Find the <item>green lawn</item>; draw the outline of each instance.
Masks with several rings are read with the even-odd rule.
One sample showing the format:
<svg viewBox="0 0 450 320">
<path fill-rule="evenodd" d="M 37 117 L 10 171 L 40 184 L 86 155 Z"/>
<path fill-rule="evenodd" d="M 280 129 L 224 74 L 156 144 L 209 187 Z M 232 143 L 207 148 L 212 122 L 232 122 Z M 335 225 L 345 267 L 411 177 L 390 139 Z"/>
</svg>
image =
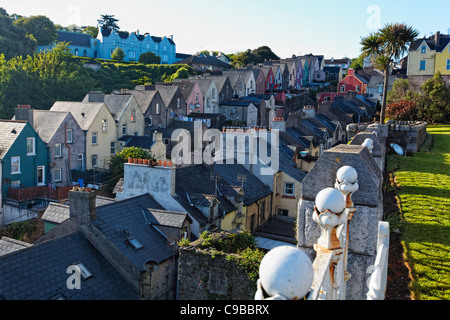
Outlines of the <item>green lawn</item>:
<svg viewBox="0 0 450 320">
<path fill-rule="evenodd" d="M 415 300 L 450 300 L 450 126 L 429 126 L 427 132 L 432 138 L 432 146 L 430 150 L 416 153 L 411 157 L 394 156 L 394 161 L 398 161 L 398 169 L 395 174 L 397 182 L 400 187 L 398 191 L 403 219 L 402 227 L 403 233 L 403 243 L 406 261 L 411 267 L 413 280 L 411 286 L 411 291 Z"/>
</svg>

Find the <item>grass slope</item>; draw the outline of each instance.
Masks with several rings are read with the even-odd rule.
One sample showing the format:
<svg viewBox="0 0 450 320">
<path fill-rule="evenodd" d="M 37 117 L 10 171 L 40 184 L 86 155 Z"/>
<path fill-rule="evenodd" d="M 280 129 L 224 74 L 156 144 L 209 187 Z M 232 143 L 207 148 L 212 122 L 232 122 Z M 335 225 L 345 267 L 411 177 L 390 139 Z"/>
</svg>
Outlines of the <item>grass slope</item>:
<svg viewBox="0 0 450 320">
<path fill-rule="evenodd" d="M 411 266 L 413 280 L 411 286 L 411 291 L 415 300 L 450 300 L 450 294 L 450 161 L 450 126 L 429 126 L 427 132 L 432 138 L 433 143 L 430 150 L 418 152 L 412 157 L 397 157 L 399 169 L 395 173 L 397 182 L 400 188 L 398 192 L 403 220 L 403 243 L 407 263 Z"/>
</svg>

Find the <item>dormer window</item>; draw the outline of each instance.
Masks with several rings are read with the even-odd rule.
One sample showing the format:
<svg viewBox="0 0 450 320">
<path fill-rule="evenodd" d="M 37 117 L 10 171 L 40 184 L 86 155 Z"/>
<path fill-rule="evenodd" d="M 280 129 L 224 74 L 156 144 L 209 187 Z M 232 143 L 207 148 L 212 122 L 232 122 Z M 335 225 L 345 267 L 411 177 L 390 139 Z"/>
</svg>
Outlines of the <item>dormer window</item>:
<svg viewBox="0 0 450 320">
<path fill-rule="evenodd" d="M 421 48 L 421 53 L 426 53 L 426 47 L 424 44 Z"/>
</svg>

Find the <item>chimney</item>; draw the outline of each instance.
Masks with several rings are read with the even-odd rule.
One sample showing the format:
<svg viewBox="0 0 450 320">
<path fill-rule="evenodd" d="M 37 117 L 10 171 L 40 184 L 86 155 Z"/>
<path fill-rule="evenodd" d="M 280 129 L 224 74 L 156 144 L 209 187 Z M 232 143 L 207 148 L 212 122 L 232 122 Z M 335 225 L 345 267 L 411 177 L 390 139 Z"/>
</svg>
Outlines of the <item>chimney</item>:
<svg viewBox="0 0 450 320">
<path fill-rule="evenodd" d="M 153 134 L 152 141 L 156 142 L 157 141 L 162 142 L 162 133 L 155 130 Z"/>
<path fill-rule="evenodd" d="M 88 93 L 88 102 L 104 102 L 104 96 L 105 96 L 103 92 L 99 91 L 92 91 Z"/>
<path fill-rule="evenodd" d="M 16 109 L 15 107 L 15 120 L 24 120 L 29 122 L 32 127 L 34 123 L 33 119 L 34 113 L 34 112 L 30 105 L 18 105 Z"/>
<path fill-rule="evenodd" d="M 73 189 L 69 191 L 69 197 L 70 217 L 83 224 L 87 223 L 91 220 L 96 220 L 96 196 L 95 192 L 87 188 L 74 187 Z"/>
<path fill-rule="evenodd" d="M 302 115 L 304 119 L 313 118 L 315 117 L 315 107 L 310 105 L 306 106 L 304 106 L 303 111 L 302 109 L 303 113 Z"/>
<path fill-rule="evenodd" d="M 438 30 L 435 35 L 435 40 L 436 50 L 439 45 L 440 43 L 440 33 Z"/>
</svg>

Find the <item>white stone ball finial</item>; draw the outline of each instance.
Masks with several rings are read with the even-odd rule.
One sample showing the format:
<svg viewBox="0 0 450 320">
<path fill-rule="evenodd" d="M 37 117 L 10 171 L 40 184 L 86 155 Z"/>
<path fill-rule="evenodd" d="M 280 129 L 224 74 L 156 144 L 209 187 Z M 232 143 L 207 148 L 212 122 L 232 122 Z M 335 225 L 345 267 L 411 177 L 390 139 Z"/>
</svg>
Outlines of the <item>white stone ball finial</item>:
<svg viewBox="0 0 450 320">
<path fill-rule="evenodd" d="M 358 179 L 358 175 L 356 170 L 350 166 L 342 166 L 337 172 L 336 176 L 335 189 L 339 190 L 344 195 L 346 202 L 347 207 L 353 207 L 353 203 L 351 199 L 351 195 L 359 189 Z"/>
<path fill-rule="evenodd" d="M 372 139 L 368 138 L 367 137 L 361 145 L 367 147 L 370 152 L 372 153 L 373 147 L 374 144 Z"/>
<path fill-rule="evenodd" d="M 294 300 L 303 299 L 308 293 L 312 285 L 314 272 L 311 260 L 302 250 L 292 246 L 279 246 L 269 251 L 264 257 L 261 262 L 259 272 L 259 283 L 263 290 L 271 297 L 275 297 L 280 300 L 283 299 Z M 261 298 L 261 294 L 255 296 Z"/>
<path fill-rule="evenodd" d="M 345 200 L 341 192 L 333 188 L 325 188 L 318 193 L 316 197 L 315 202 L 316 207 L 319 212 L 325 212 L 327 209 L 334 213 L 341 213 L 345 208 Z"/>
</svg>

